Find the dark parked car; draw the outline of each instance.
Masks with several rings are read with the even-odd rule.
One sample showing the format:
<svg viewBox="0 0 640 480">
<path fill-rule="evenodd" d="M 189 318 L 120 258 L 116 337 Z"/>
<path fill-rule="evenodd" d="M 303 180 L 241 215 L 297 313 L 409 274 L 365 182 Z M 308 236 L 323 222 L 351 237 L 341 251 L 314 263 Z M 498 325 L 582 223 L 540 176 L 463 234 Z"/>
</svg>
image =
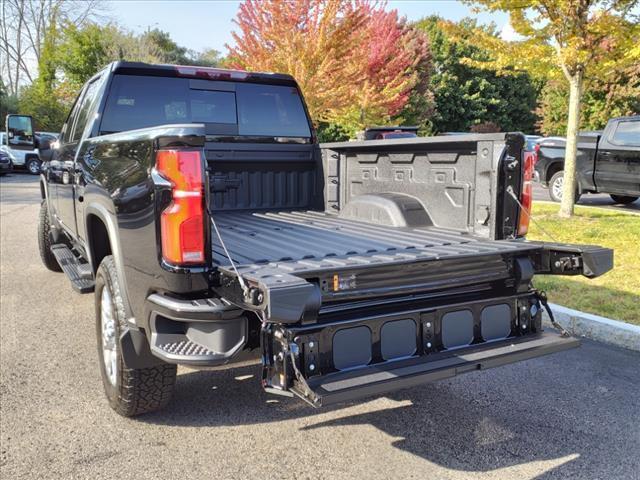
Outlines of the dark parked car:
<svg viewBox="0 0 640 480">
<path fill-rule="evenodd" d="M 633 202 L 640 197 L 640 116 L 613 118 L 608 123 L 604 131 L 588 132 L 581 133 L 578 138 L 577 171 L 578 186 L 576 194 L 577 198 L 586 193 L 605 193 L 610 195 L 614 202 L 625 204 Z M 537 178 L 542 185 L 549 188 L 549 194 L 552 200 L 561 201 L 564 179 L 564 162 L 566 139 L 559 137 L 550 137 L 539 142 L 538 159 L 535 168 Z"/>
<path fill-rule="evenodd" d="M 10 157 L 7 152 L 1 151 L 0 152 L 0 176 L 3 176 L 13 171 L 13 165 L 12 161 Z"/>
<path fill-rule="evenodd" d="M 418 136 L 418 127 L 410 126 L 388 126 L 386 127 L 373 127 L 367 128 L 364 132 L 364 140 L 398 139 L 401 138 L 413 138 Z"/>
<path fill-rule="evenodd" d="M 130 416 L 156 410 L 168 403 L 175 383 L 177 365 L 207 368 L 254 358 L 262 360 L 262 385 L 267 392 L 299 397 L 315 407 L 352 400 L 576 347 L 579 340 L 541 329 L 545 297 L 531 286 L 535 274 L 599 276 L 612 267 L 612 250 L 598 247 L 524 241 L 530 215 L 519 207 L 530 203 L 532 163 L 523 161 L 524 136 L 516 133 L 317 144 L 298 83 L 290 76 L 192 67 L 150 65 L 120 62 L 109 65 L 85 84 L 63 128 L 57 149 L 41 177 L 42 204 L 38 236 L 41 257 L 46 268 L 65 272 L 78 293 L 95 292 L 96 329 L 100 369 L 107 398 L 117 413 Z M 84 319 L 69 319 L 86 329 Z"/>
</svg>

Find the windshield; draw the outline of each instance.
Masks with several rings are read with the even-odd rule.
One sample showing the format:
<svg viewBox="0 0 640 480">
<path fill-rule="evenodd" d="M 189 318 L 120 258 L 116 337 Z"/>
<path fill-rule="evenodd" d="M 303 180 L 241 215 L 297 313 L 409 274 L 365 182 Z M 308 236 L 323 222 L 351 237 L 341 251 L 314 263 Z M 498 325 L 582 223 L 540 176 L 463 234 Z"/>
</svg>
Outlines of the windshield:
<svg viewBox="0 0 640 480">
<path fill-rule="evenodd" d="M 207 125 L 207 134 L 234 136 L 311 138 L 309 124 L 298 89 L 290 86 L 211 81 L 193 82 L 186 78 L 115 75 L 111 85 L 99 132 L 104 134 L 174 123 L 203 123 Z"/>
</svg>

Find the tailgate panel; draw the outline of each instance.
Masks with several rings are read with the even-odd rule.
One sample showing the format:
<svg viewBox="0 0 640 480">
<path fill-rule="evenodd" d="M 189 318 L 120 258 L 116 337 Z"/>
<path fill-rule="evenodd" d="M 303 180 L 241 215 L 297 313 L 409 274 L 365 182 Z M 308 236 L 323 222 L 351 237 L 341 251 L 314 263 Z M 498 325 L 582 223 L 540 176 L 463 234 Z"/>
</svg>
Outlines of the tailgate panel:
<svg viewBox="0 0 640 480">
<path fill-rule="evenodd" d="M 534 291 L 513 296 L 481 299 L 469 302 L 435 305 L 427 302 L 421 307 L 382 315 L 320 318 L 318 324 L 305 326 L 269 325 L 263 331 L 263 385 L 270 391 L 290 391 L 315 406 L 319 406 L 387 392 L 476 370 L 486 369 L 579 346 L 579 340 L 543 331 L 541 305 Z"/>
<path fill-rule="evenodd" d="M 310 402 L 315 406 L 325 406 L 341 402 L 350 401 L 373 395 L 377 395 L 455 376 L 462 373 L 496 367 L 577 347 L 581 344 L 577 338 L 563 337 L 555 333 L 543 333 L 535 338 L 499 346 L 484 347 L 473 352 L 462 353 L 438 360 L 431 360 L 422 359 L 418 362 L 406 362 L 389 365 L 384 368 L 378 367 L 369 368 L 366 374 L 353 372 L 341 373 L 314 381 L 309 381 L 309 385 L 316 396 L 315 402 Z M 309 402 L 309 399 L 299 387 L 293 387 L 294 392 Z"/>
</svg>

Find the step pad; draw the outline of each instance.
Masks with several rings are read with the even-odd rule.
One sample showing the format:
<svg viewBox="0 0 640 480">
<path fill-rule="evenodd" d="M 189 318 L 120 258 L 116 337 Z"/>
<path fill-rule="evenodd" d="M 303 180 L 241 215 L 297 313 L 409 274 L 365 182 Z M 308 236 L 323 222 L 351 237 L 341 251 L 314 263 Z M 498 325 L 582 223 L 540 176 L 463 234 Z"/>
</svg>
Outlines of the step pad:
<svg viewBox="0 0 640 480">
<path fill-rule="evenodd" d="M 82 263 L 65 244 L 58 244 L 51 247 L 51 251 L 55 257 L 63 271 L 67 276 L 71 282 L 73 288 L 80 293 L 89 293 L 94 291 L 95 283 L 92 277 L 91 269 L 88 263 Z"/>
<path fill-rule="evenodd" d="M 158 345 L 159 348 L 169 354 L 189 356 L 214 356 L 215 354 L 206 347 L 198 344 L 190 340 L 187 339 L 179 341 Z"/>
</svg>

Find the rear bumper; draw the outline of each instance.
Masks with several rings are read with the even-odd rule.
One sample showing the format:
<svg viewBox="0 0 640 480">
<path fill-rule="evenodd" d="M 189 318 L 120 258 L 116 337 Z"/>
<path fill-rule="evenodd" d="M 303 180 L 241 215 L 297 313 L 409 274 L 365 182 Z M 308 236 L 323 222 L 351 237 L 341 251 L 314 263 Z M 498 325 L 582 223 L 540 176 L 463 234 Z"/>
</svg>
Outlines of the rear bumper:
<svg viewBox="0 0 640 480">
<path fill-rule="evenodd" d="M 10 173 L 13 171 L 13 167 L 12 162 L 0 162 L 0 172 L 5 173 Z"/>
<path fill-rule="evenodd" d="M 242 350 L 246 344 L 248 335 L 248 322 L 242 311 L 218 299 L 209 299 L 189 300 L 172 298 L 158 294 L 152 294 L 147 299 L 147 309 L 149 313 L 149 340 L 151 353 L 165 362 L 196 366 L 217 366 L 226 364 Z"/>
</svg>

